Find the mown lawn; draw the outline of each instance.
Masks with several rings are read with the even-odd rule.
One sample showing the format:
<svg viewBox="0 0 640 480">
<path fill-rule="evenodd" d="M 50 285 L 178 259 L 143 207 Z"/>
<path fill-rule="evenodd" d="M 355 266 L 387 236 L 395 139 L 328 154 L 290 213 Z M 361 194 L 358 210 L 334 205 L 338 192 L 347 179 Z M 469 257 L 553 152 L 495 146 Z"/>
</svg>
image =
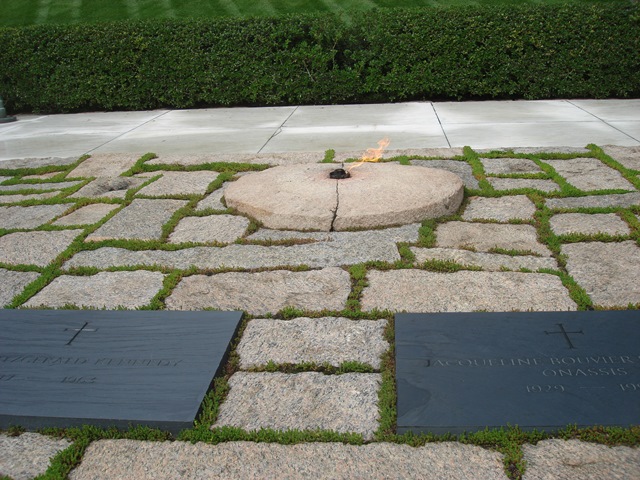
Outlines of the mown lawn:
<svg viewBox="0 0 640 480">
<path fill-rule="evenodd" d="M 407 7 L 511 4 L 515 5 L 543 3 L 604 3 L 612 0 L 0 0 L 0 26 L 21 26 L 46 23 L 71 23 L 108 21 L 133 19 L 172 18 L 202 18 L 225 17 L 271 16 L 289 13 L 304 13 L 329 11 L 344 12 L 347 17 L 360 11 L 381 7 Z"/>
</svg>

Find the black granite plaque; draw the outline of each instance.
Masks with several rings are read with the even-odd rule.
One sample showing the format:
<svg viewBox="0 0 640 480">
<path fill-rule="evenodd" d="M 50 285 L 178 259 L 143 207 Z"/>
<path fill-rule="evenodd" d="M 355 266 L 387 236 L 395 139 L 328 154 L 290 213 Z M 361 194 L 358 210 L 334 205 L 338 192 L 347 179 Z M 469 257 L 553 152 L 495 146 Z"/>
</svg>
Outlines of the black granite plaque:
<svg viewBox="0 0 640 480">
<path fill-rule="evenodd" d="M 640 311 L 590 311 L 585 312 L 479 313 L 399 314 L 395 318 L 398 433 L 412 432 L 457 433 L 517 425 L 525 430 L 537 429 L 551 431 L 573 424 L 580 426 L 625 426 L 640 424 Z"/>
<path fill-rule="evenodd" d="M 226 360 L 231 339 L 236 335 L 242 312 L 110 311 L 82 310 L 0 310 L 0 428 L 18 424 L 28 429 L 47 427 L 69 427 L 87 424 L 105 427 L 112 426 L 125 429 L 132 425 L 145 425 L 177 433 L 182 429 L 191 427 L 206 393 Z"/>
</svg>

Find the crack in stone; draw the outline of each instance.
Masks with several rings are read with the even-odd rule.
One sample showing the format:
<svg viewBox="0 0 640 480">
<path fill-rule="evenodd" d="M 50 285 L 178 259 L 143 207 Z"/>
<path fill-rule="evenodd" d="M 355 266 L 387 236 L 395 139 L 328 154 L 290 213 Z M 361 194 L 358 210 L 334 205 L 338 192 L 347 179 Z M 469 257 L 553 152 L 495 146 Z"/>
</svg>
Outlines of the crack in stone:
<svg viewBox="0 0 640 480">
<path fill-rule="evenodd" d="M 331 232 L 335 231 L 334 228 L 334 224 L 336 220 L 339 206 L 339 179 L 336 179 L 336 203 L 335 208 L 332 213 L 333 213 L 333 216 L 331 222 L 329 231 Z M 342 163 L 340 168 L 344 168 L 344 163 Z"/>
</svg>

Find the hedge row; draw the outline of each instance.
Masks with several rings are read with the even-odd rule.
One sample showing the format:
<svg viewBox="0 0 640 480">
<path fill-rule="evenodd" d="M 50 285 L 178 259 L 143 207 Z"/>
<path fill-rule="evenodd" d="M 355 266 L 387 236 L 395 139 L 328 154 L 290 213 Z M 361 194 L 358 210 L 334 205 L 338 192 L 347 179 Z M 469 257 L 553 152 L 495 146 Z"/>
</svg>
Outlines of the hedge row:
<svg viewBox="0 0 640 480">
<path fill-rule="evenodd" d="M 168 107 L 356 103 L 419 100 L 513 98 L 517 99 L 640 97 L 640 8 L 638 2 L 595 5 L 476 7 L 444 9 L 404 9 L 376 10 L 361 14 L 349 24 L 331 14 L 236 20 L 152 21 L 78 25 L 53 25 L 0 29 L 0 92 L 10 113 L 124 109 L 135 110 Z"/>
</svg>

